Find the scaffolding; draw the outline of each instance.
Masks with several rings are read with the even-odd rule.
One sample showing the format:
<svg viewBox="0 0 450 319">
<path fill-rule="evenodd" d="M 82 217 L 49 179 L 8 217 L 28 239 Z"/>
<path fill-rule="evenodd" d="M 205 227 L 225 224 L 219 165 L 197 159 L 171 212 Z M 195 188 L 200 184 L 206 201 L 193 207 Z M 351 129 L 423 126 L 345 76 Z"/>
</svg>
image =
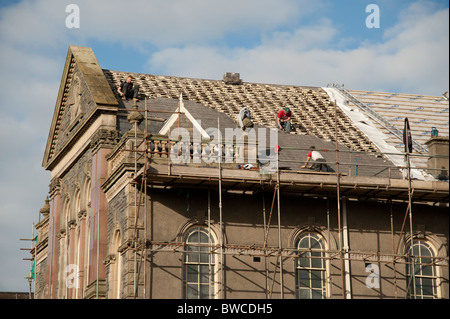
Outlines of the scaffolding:
<svg viewBox="0 0 450 319">
<path fill-rule="evenodd" d="M 29 291 L 28 290 L 29 298 L 29 299 L 33 299 L 33 293 L 35 290 L 35 278 L 36 256 L 37 235 L 35 235 L 35 225 L 36 224 L 32 223 L 32 230 L 31 234 L 32 234 L 31 238 L 20 238 L 21 241 L 29 241 L 30 243 L 30 248 L 20 248 L 20 250 L 28 251 L 31 255 L 31 258 L 22 258 L 22 260 L 29 261 L 30 263 L 30 267 L 28 276 L 23 278 L 27 280 Z"/>
<path fill-rule="evenodd" d="M 336 191 L 338 250 L 327 249 L 316 250 L 287 247 L 282 247 L 280 190 L 282 186 L 286 188 L 290 185 L 280 180 L 280 174 L 284 173 L 279 164 L 278 151 L 277 160 L 276 179 L 246 179 L 247 183 L 253 183 L 253 188 L 241 189 L 242 193 L 255 190 L 263 192 L 263 223 L 264 233 L 263 244 L 246 246 L 224 243 L 223 228 L 222 196 L 224 179 L 222 163 L 223 157 L 223 140 L 218 144 L 219 154 L 214 156 L 212 147 L 210 156 L 218 158 L 218 164 L 216 168 L 211 167 L 203 176 L 208 182 L 203 187 L 208 189 L 208 202 L 207 225 L 209 234 L 208 244 L 189 244 L 189 246 L 205 247 L 209 249 L 209 268 L 211 273 L 212 254 L 219 254 L 219 282 L 214 282 L 210 272 L 209 297 L 213 295 L 211 287 L 218 283 L 217 297 L 224 298 L 224 255 L 244 255 L 264 258 L 266 282 L 265 293 L 267 299 L 272 298 L 277 274 L 279 274 L 280 298 L 284 299 L 283 259 L 295 259 L 313 251 L 321 252 L 321 257 L 315 257 L 309 254 L 308 258 L 320 258 L 324 260 L 340 262 L 341 292 L 343 300 L 351 297 L 349 262 L 355 261 L 391 264 L 393 268 L 395 297 L 398 299 L 396 269 L 397 264 L 448 267 L 448 257 L 433 256 L 428 258 L 432 262 L 422 263 L 416 261 L 417 257 L 412 255 L 412 249 L 404 253 L 399 253 L 399 248 L 402 241 L 406 241 L 407 236 L 405 227 L 408 215 L 410 219 L 410 237 L 413 241 L 414 235 L 412 224 L 412 197 L 415 190 L 411 185 L 411 181 L 409 159 L 407 167 L 395 167 L 395 169 L 407 169 L 408 177 L 407 200 L 399 198 L 399 202 L 408 202 L 397 244 L 395 240 L 392 205 L 395 199 L 391 197 L 381 196 L 390 207 L 389 220 L 391 227 L 392 253 L 373 251 L 357 251 L 349 249 L 346 225 L 346 215 L 342 216 L 341 201 L 347 197 L 351 188 L 356 189 L 361 186 L 356 184 L 352 187 L 345 186 L 345 194 L 341 194 L 341 178 L 346 174 L 340 171 L 340 165 L 356 165 L 356 175 L 359 167 L 376 164 L 344 163 L 339 157 L 341 153 L 359 154 L 360 151 L 344 151 L 339 149 L 337 136 L 336 103 L 335 101 L 335 135 L 336 171 L 325 175 L 335 178 L 334 184 L 326 185 L 317 182 L 322 190 L 313 194 L 327 200 L 327 222 L 328 240 L 330 240 L 330 193 Z M 199 175 L 195 175 L 190 167 L 190 173 L 184 170 L 182 175 L 170 161 L 170 154 L 177 152 L 183 154 L 181 148 L 176 149 L 175 144 L 180 142 L 180 135 L 177 140 L 170 140 L 170 130 L 167 137 L 156 137 L 148 132 L 149 113 L 165 113 L 160 110 L 149 110 L 146 97 L 143 111 L 134 105 L 132 109 L 123 109 L 135 114 L 145 113 L 139 119 L 135 116 L 132 122 L 134 133 L 134 143 L 132 148 L 125 148 L 121 151 L 134 152 L 134 197 L 135 219 L 133 244 L 131 248 L 134 252 L 134 298 L 138 298 L 138 284 L 141 273 L 144 283 L 142 292 L 145 299 L 147 292 L 147 276 L 146 272 L 147 254 L 151 252 L 173 252 L 184 253 L 188 251 L 185 242 L 170 242 L 152 241 L 147 238 L 147 206 L 149 169 L 153 165 L 158 173 L 167 170 L 163 175 L 171 179 L 161 179 L 161 187 L 165 187 L 178 177 L 186 181 L 200 179 Z M 218 189 L 219 199 L 219 244 L 212 244 L 211 239 L 211 205 L 210 190 L 215 184 Z M 277 207 L 278 221 L 278 247 L 269 247 L 267 244 L 276 202 Z M 434 197 L 435 203 L 448 201 L 448 195 L 435 189 L 429 192 L 438 195 Z M 267 216 L 264 192 L 273 192 L 269 215 Z M 142 208 L 145 212 L 143 220 L 143 236 L 139 236 L 138 225 Z M 151 164 L 155 155 L 167 158 L 167 164 Z M 177 111 L 168 113 L 178 113 L 178 128 L 180 128 L 181 96 Z M 275 268 L 270 270 L 268 258 L 276 258 Z M 382 192 L 384 187 L 374 184 L 371 189 Z M 236 184 L 240 182 L 239 178 L 227 175 L 225 180 L 229 181 L 235 178 Z M 140 121 L 145 121 L 145 128 L 143 132 L 138 128 Z M 187 145 L 189 156 L 195 156 L 192 152 L 192 145 Z M 409 154 L 402 154 L 407 157 L 427 155 Z M 331 282 L 331 275 L 327 274 L 327 283 Z M 429 201 L 424 194 L 421 201 Z M 300 148 L 284 147 L 288 149 L 303 150 Z M 350 196 L 363 196 L 367 193 L 356 194 Z M 374 155 L 386 156 L 386 153 L 378 153 Z M 389 180 L 391 180 L 391 167 L 389 167 Z M 220 132 L 220 122 L 218 118 L 218 128 Z M 415 298 L 415 290 L 411 295 Z M 216 170 L 215 174 L 209 173 Z"/>
</svg>

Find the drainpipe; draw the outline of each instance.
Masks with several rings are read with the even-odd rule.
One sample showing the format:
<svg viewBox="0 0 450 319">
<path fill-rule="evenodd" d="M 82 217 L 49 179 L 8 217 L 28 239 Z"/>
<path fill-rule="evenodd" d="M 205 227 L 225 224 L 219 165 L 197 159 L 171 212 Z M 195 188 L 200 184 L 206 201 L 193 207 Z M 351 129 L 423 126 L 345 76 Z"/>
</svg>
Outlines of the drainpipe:
<svg viewBox="0 0 450 319">
<path fill-rule="evenodd" d="M 327 233 L 328 243 L 328 247 L 327 251 L 326 256 L 329 257 L 330 255 L 328 251 L 331 250 L 331 245 L 330 226 L 330 202 L 328 197 L 326 198 L 327 202 Z M 332 284 L 331 275 L 332 274 L 328 273 L 328 278 L 327 280 L 329 288 L 329 298 L 332 298 L 333 294 L 332 293 Z M 328 264 L 331 259 L 328 258 L 327 260 L 327 262 Z"/>
<path fill-rule="evenodd" d="M 347 218 L 346 199 L 342 197 L 343 219 L 343 241 L 344 259 L 344 263 L 345 285 L 345 291 L 346 299 L 351 299 L 352 297 L 351 286 L 351 274 L 350 270 L 349 249 L 349 236 L 348 231 Z"/>
</svg>

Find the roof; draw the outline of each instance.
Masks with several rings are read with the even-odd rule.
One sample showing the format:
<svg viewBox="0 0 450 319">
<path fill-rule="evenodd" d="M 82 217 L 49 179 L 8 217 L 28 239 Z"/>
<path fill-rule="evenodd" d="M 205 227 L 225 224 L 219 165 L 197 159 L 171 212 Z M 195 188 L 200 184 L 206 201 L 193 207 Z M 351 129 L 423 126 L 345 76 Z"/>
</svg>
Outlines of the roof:
<svg viewBox="0 0 450 319">
<path fill-rule="evenodd" d="M 135 78 L 135 82 L 140 85 L 142 96 L 150 99 L 165 98 L 178 99 L 181 93 L 184 100 L 194 101 L 226 114 L 234 120 L 241 108 L 245 106 L 250 109 L 255 122 L 265 127 L 275 127 L 275 114 L 285 106 L 289 106 L 293 113 L 292 122 L 296 130 L 291 134 L 304 135 L 313 135 L 327 141 L 335 141 L 336 134 L 338 142 L 355 151 L 376 152 L 381 151 L 377 144 L 361 130 L 357 123 L 348 116 L 338 103 L 337 108 L 334 107 L 334 99 L 326 88 L 303 86 L 253 83 L 241 82 L 237 85 L 229 84 L 222 80 L 198 79 L 182 77 L 135 73 L 131 73 Z M 448 115 L 449 111 L 449 101 L 442 96 L 432 96 L 353 90 L 348 90 L 354 97 L 385 119 L 399 130 L 403 130 L 404 117 L 408 116 L 413 139 L 426 149 L 425 143 L 429 138 L 433 127 L 439 131 L 439 135 L 448 137 L 449 127 Z M 119 84 L 129 73 L 119 71 L 103 70 L 114 92 Z M 374 126 L 380 133 L 388 136 L 387 142 L 401 151 L 404 143 L 378 123 L 374 122 Z M 335 130 L 336 123 L 337 135 Z"/>
<path fill-rule="evenodd" d="M 278 134 L 278 145 L 282 148 L 279 157 L 279 165 L 282 170 L 301 171 L 300 167 L 305 161 L 312 145 L 321 153 L 332 169 L 336 172 L 336 142 L 327 140 L 313 134 L 309 135 L 298 131 L 293 134 L 289 134 L 276 130 Z M 391 177 L 400 178 L 400 174 L 393 164 L 387 159 L 368 152 L 352 153 L 352 149 L 338 142 L 340 161 L 339 171 L 344 175 L 361 176 Z M 225 128 L 237 129 L 236 116 L 239 112 L 234 113 L 223 111 L 223 107 L 219 108 L 207 107 L 206 102 L 189 100 L 182 93 L 181 102 L 193 120 L 197 121 L 206 132 L 210 129 L 214 129 L 220 126 L 222 137 L 226 136 Z M 155 95 L 145 101 L 141 100 L 138 104 L 141 110 L 147 109 L 152 112 L 148 115 L 147 130 L 149 134 L 160 134 L 171 117 L 176 116 L 180 102 L 180 96 L 178 99 L 174 88 L 172 95 Z M 134 102 L 130 100 L 126 101 L 118 98 L 119 111 L 124 110 L 118 118 L 117 128 L 122 136 L 132 128 L 127 119 L 125 111 L 131 109 Z M 126 77 L 128 73 L 104 70 L 113 90 L 116 91 L 120 81 Z M 189 129 L 193 127 L 184 114 L 180 114 L 181 127 Z M 133 74 L 134 77 L 141 79 L 134 81 L 140 85 L 146 85 L 142 79 L 153 76 L 141 74 Z M 258 128 L 267 128 L 263 121 L 255 119 L 255 133 L 258 134 Z M 267 150 L 269 145 L 270 131 L 265 129 Z M 166 77 L 154 77 L 166 84 Z M 199 89 L 203 83 L 199 80 L 189 79 L 191 81 L 197 81 Z M 346 116 L 341 111 L 340 115 L 342 123 Z M 256 107 L 252 107 L 251 111 L 253 116 Z M 143 121 L 140 126 L 142 131 L 145 125 Z M 172 129 L 176 128 L 177 122 L 175 120 Z M 177 77 L 171 77 L 172 81 L 176 81 Z M 232 86 L 229 91 L 237 89 Z M 275 110 L 271 117 L 275 118 Z M 340 128 L 346 128 L 341 123 Z M 347 130 L 347 134 L 354 133 Z M 356 126 L 350 129 L 357 130 Z M 312 170 L 305 169 L 306 173 Z M 211 80 L 205 80 L 208 84 Z M 223 99 L 229 99 L 226 95 Z M 268 127 L 274 127 L 271 123 Z M 342 136 L 342 130 L 338 134 Z M 231 166 L 237 166 L 236 162 Z M 116 80 L 112 81 L 114 75 Z M 183 80 L 187 82 L 188 78 Z M 312 121 L 309 125 L 313 125 Z"/>
<path fill-rule="evenodd" d="M 180 98 L 189 114 L 184 115 L 183 121 L 201 122 L 201 131 L 222 123 L 221 127 L 237 127 L 236 116 L 242 107 L 249 108 L 256 126 L 274 129 L 277 112 L 288 105 L 292 111 L 292 122 L 294 130 L 290 134 L 280 133 L 279 143 L 282 148 L 280 158 L 292 163 L 285 166 L 295 170 L 306 156 L 311 144 L 323 152 L 327 162 L 345 161 L 353 165 L 357 161 L 360 165 L 358 173 L 373 176 L 386 173 L 389 167 L 400 166 L 393 158 L 380 153 L 401 147 L 401 141 L 390 136 L 383 126 L 361 120 L 367 110 L 361 110 L 358 118 L 354 118 L 353 106 L 343 99 L 337 100 L 333 88 L 255 83 L 244 82 L 233 74 L 233 81 L 205 79 L 133 73 L 135 83 L 140 85 L 141 100 L 146 98 L 152 111 L 148 125 L 151 132 L 158 133 L 167 128 L 169 119 L 177 109 Z M 90 48 L 70 46 L 68 52 L 43 161 L 43 166 L 49 169 L 70 149 L 100 113 L 117 114 L 116 127 L 121 136 L 132 127 L 126 118 L 130 104 L 121 100 L 117 93 L 118 86 L 130 73 L 126 72 L 101 69 L 96 57 Z M 448 100 L 441 97 L 417 96 L 352 90 L 351 95 L 385 121 L 395 124 L 398 130 L 402 129 L 402 116 L 410 115 L 413 138 L 422 144 L 432 127 L 436 127 L 441 135 L 448 134 Z M 75 94 L 74 71 L 80 77 L 87 100 L 81 102 L 85 113 L 76 118 L 76 108 L 68 110 L 68 100 Z M 351 171 L 349 167 L 342 165 L 339 169 Z M 373 169 L 368 169 L 367 164 L 373 165 Z M 339 150 L 338 155 L 334 152 L 337 146 Z M 143 108 L 143 100 L 138 104 Z M 71 117 L 68 111 L 75 112 Z"/>
<path fill-rule="evenodd" d="M 244 82 L 238 85 L 228 84 L 221 80 L 198 79 L 182 77 L 132 73 L 135 83 L 140 85 L 141 94 L 149 99 L 168 98 L 178 100 L 181 93 L 184 100 L 197 102 L 227 115 L 235 121 L 237 115 L 241 108 L 245 106 L 249 108 L 255 123 L 267 127 L 275 127 L 275 117 L 278 111 L 288 105 L 292 112 L 292 123 L 296 131 L 291 134 L 300 135 L 312 135 L 327 141 L 335 141 L 335 108 L 333 102 L 322 88 L 286 85 L 251 83 Z M 355 151 L 376 152 L 377 148 L 352 122 L 340 109 L 336 107 L 336 117 L 338 142 Z M 120 71 L 103 70 L 106 77 L 115 93 L 121 81 L 125 80 L 129 73 Z"/>
</svg>

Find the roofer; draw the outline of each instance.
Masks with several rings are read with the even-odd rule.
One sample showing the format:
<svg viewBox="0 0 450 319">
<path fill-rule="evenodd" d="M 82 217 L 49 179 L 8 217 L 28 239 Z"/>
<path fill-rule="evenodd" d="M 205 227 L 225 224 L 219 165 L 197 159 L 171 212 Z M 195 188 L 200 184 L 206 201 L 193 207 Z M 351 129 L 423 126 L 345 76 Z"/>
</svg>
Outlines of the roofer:
<svg viewBox="0 0 450 319">
<path fill-rule="evenodd" d="M 252 128 L 254 125 L 251 119 L 251 114 L 249 109 L 247 108 L 249 107 L 242 107 L 238 115 L 238 122 L 240 127 L 244 132 L 246 128 Z"/>
<path fill-rule="evenodd" d="M 314 169 L 318 171 L 322 171 L 322 169 L 326 172 L 331 171 L 329 167 L 326 163 L 326 162 L 325 158 L 321 155 L 321 153 L 315 150 L 315 146 L 310 146 L 310 151 L 307 156 L 307 160 L 304 165 L 299 168 L 309 168 Z M 307 167 L 308 161 L 312 161 L 309 167 Z"/>
<path fill-rule="evenodd" d="M 279 111 L 276 118 L 277 126 L 280 130 L 283 130 L 288 133 L 291 131 L 291 121 L 290 121 L 292 114 L 288 106 Z"/>
<path fill-rule="evenodd" d="M 121 81 L 121 83 L 117 91 L 124 100 L 126 100 L 133 97 L 133 101 L 137 102 L 139 99 L 138 100 L 139 89 L 139 85 L 135 84 L 133 84 L 133 76 L 129 74 L 126 80 L 127 81 Z"/>
</svg>

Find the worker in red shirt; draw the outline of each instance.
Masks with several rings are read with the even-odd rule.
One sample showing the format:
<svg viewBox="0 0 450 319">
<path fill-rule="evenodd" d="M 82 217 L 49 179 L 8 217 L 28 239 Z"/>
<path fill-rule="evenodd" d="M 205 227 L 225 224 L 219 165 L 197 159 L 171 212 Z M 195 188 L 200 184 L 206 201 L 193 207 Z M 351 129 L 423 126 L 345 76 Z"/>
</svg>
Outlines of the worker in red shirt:
<svg viewBox="0 0 450 319">
<path fill-rule="evenodd" d="M 281 130 L 283 130 L 288 133 L 291 131 L 291 118 L 292 114 L 289 108 L 290 107 L 286 107 L 280 111 L 279 112 L 276 119 L 278 128 Z"/>
</svg>

